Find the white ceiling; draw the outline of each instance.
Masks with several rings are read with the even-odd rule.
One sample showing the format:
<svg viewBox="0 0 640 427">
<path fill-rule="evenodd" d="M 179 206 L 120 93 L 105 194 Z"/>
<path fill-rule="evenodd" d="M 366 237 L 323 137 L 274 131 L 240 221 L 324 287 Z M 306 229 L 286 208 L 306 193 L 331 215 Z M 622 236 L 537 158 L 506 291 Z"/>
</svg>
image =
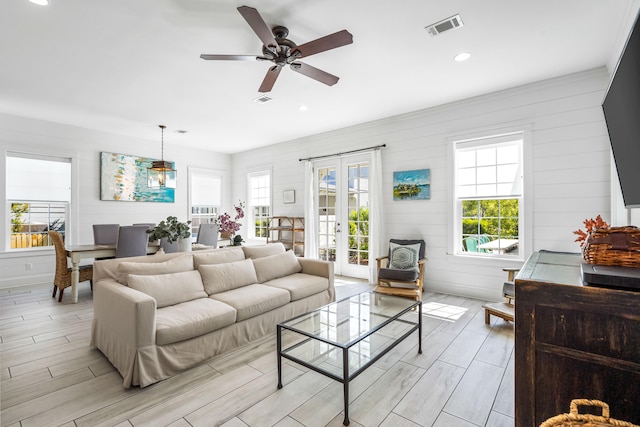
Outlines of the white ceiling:
<svg viewBox="0 0 640 427">
<path fill-rule="evenodd" d="M 48 7 L 37 6 L 25 0 L 0 0 L 0 112 L 155 140 L 159 138 L 158 124 L 166 124 L 165 143 L 232 153 L 426 108 L 548 78 L 615 63 L 634 17 L 640 7 L 640 0 L 321 0 L 119 0 L 51 0 Z M 268 26 L 283 25 L 290 29 L 289 38 L 299 45 L 345 28 L 353 34 L 353 44 L 304 58 L 303 62 L 341 77 L 331 88 L 286 68 L 281 73 L 266 105 L 253 102 L 270 63 L 255 61 L 205 61 L 199 58 L 200 53 L 259 55 L 262 43 L 235 8 L 244 4 L 257 8 Z M 465 26 L 431 38 L 423 27 L 458 13 Z M 457 64 L 452 57 L 463 50 L 473 54 L 470 60 Z M 179 128 L 190 131 L 183 136 L 172 132 Z"/>
</svg>

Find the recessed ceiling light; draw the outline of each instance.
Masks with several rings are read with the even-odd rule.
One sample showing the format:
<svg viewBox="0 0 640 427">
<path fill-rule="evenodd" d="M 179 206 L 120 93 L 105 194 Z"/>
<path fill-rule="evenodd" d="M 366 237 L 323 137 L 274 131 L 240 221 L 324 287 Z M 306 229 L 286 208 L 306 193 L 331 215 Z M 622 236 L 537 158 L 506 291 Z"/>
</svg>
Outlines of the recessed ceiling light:
<svg viewBox="0 0 640 427">
<path fill-rule="evenodd" d="M 301 105 L 299 108 L 300 111 L 308 111 L 308 107 L 305 105 Z"/>
<path fill-rule="evenodd" d="M 47 0 L 28 0 L 32 3 L 38 5 L 45 6 L 49 4 L 49 1 Z"/>
<path fill-rule="evenodd" d="M 467 52 L 463 52 L 458 54 L 454 57 L 455 62 L 456 61 L 459 62 L 465 61 L 470 58 L 471 54 Z"/>
</svg>

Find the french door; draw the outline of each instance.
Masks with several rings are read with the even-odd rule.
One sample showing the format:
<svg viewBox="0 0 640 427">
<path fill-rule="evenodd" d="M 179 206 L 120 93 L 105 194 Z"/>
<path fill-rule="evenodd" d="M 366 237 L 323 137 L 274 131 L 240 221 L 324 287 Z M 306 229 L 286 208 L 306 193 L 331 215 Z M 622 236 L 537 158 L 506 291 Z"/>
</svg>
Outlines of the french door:
<svg viewBox="0 0 640 427">
<path fill-rule="evenodd" d="M 368 279 L 369 246 L 369 155 L 352 156 L 314 162 L 316 192 L 318 253 L 320 259 L 333 261 L 335 274 Z"/>
</svg>

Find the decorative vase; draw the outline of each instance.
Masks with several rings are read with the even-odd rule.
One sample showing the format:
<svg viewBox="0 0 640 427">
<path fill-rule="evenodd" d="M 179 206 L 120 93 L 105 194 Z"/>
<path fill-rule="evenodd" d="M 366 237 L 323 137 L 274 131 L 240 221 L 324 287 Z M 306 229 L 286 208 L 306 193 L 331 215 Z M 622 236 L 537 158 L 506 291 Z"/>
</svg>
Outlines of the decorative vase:
<svg viewBox="0 0 640 427">
<path fill-rule="evenodd" d="M 176 241 L 169 244 L 166 238 L 162 238 L 160 242 L 160 247 L 163 248 L 165 253 L 184 252 L 188 252 L 192 250 L 191 238 L 180 238 Z"/>
<path fill-rule="evenodd" d="M 220 235 L 221 239 L 224 240 L 232 240 L 233 238 L 233 233 L 227 232 L 221 232 Z"/>
</svg>

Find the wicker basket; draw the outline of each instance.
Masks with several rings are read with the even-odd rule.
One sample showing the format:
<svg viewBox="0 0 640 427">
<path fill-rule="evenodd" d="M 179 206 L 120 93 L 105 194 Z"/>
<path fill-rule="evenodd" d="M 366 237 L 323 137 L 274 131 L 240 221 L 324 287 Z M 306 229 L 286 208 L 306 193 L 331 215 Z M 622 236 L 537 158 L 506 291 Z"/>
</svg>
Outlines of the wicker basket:
<svg viewBox="0 0 640 427">
<path fill-rule="evenodd" d="M 583 257 L 588 263 L 593 264 L 640 268 L 640 228 L 632 226 L 625 227 L 597 228 L 588 235 L 582 251 Z"/>
<path fill-rule="evenodd" d="M 539 426 L 542 427 L 608 427 L 612 426 L 627 427 L 640 427 L 627 421 L 616 420 L 609 417 L 609 405 L 598 400 L 575 399 L 571 401 L 569 414 L 561 414 L 548 419 Z M 587 414 L 579 414 L 578 405 L 587 406 L 593 406 L 602 408 L 602 416 Z"/>
</svg>

